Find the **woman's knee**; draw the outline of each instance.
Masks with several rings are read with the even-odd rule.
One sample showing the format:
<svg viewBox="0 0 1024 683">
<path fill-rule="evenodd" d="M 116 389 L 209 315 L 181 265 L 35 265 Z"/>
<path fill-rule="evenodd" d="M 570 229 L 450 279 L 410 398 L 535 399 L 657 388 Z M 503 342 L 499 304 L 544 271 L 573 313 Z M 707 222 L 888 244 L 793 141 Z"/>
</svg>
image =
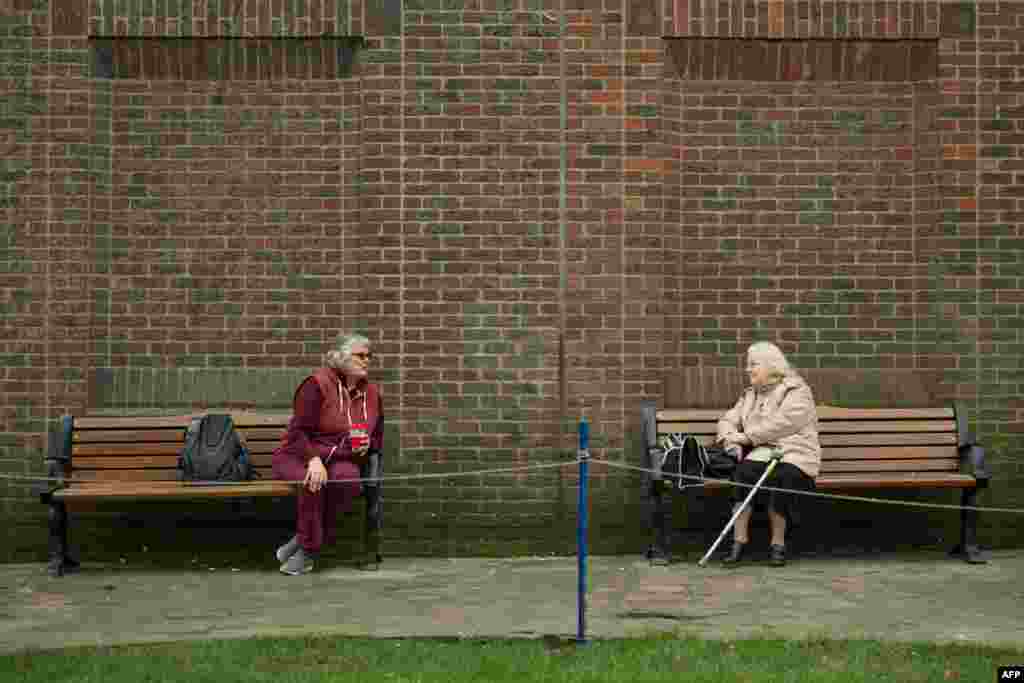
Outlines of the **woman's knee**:
<svg viewBox="0 0 1024 683">
<path fill-rule="evenodd" d="M 301 480 L 305 477 L 306 471 L 306 465 L 296 460 L 292 460 L 285 458 L 273 458 L 271 471 L 275 479 L 289 481 L 296 481 Z"/>
</svg>

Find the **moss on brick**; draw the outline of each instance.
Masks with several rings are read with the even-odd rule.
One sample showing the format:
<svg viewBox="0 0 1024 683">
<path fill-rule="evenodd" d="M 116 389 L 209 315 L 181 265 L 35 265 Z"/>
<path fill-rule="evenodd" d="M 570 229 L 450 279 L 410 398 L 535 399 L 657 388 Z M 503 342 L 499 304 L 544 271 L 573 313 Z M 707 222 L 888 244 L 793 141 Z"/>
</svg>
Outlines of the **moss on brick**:
<svg viewBox="0 0 1024 683">
<path fill-rule="evenodd" d="M 1014 148 L 1008 145 L 995 145 L 993 146 L 983 147 L 981 151 L 981 156 L 991 158 L 1007 158 L 1013 155 Z"/>
<path fill-rule="evenodd" d="M 627 116 L 643 118 L 655 118 L 658 114 L 658 107 L 655 105 L 632 105 L 627 108 Z"/>
<path fill-rule="evenodd" d="M 437 223 L 431 225 L 430 228 L 431 234 L 443 236 L 445 235 L 464 236 L 464 225 L 459 223 Z"/>
<path fill-rule="evenodd" d="M 496 369 L 498 366 L 498 358 L 494 356 L 470 356 L 464 358 L 463 361 L 464 367 L 469 368 L 489 368 Z"/>
<path fill-rule="evenodd" d="M 803 225 L 832 225 L 835 221 L 834 213 L 801 212 L 799 219 L 799 223 Z"/>
</svg>

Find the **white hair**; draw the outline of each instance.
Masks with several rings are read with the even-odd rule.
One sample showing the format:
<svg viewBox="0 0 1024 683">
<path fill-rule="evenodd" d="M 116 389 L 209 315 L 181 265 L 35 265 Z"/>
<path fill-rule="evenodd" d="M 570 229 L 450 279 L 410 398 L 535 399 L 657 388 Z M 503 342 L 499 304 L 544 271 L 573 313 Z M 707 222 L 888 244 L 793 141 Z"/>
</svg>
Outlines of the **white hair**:
<svg viewBox="0 0 1024 683">
<path fill-rule="evenodd" d="M 781 350 L 774 344 L 770 342 L 756 342 L 747 349 L 747 359 L 755 360 L 768 370 L 770 376 L 781 378 L 796 374 L 795 370 L 791 367 Z"/>
<path fill-rule="evenodd" d="M 367 337 L 354 333 L 340 333 L 336 339 L 334 347 L 329 350 L 325 355 L 325 363 L 328 367 L 339 370 L 343 368 L 345 362 L 351 358 L 352 349 L 356 346 L 363 345 L 370 347 L 370 341 Z"/>
</svg>

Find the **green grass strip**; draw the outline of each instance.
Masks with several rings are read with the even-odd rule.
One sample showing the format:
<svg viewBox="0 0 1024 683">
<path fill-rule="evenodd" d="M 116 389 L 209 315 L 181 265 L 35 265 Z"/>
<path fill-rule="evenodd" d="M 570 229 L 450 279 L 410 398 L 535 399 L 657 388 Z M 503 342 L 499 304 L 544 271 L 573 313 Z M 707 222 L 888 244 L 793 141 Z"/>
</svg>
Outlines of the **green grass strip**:
<svg viewBox="0 0 1024 683">
<path fill-rule="evenodd" d="M 583 646 L 553 638 L 532 640 L 374 639 L 325 636 L 198 641 L 30 652 L 0 657 L 0 680 L 36 683 L 63 681 L 106 683 L 136 683 L 140 681 L 186 681 L 190 683 L 236 681 L 365 681 L 461 683 L 488 681 L 616 682 L 621 681 L 743 681 L 801 683 L 898 681 L 902 683 L 933 681 L 994 681 L 997 666 L 1023 662 L 1022 651 L 962 644 L 942 645 L 864 640 L 841 641 L 822 638 L 803 641 L 762 638 L 725 641 L 663 635 L 650 638 L 592 641 Z"/>
</svg>

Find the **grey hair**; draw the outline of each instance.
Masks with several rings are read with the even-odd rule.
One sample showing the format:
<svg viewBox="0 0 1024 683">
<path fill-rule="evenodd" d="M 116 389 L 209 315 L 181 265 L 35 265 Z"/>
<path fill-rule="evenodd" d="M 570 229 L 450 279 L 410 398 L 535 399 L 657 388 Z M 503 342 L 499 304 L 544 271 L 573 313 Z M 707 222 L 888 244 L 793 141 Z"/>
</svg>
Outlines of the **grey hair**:
<svg viewBox="0 0 1024 683">
<path fill-rule="evenodd" d="M 795 369 L 791 367 L 781 350 L 774 343 L 762 341 L 752 344 L 747 351 L 747 358 L 756 360 L 768 369 L 770 375 L 777 378 L 781 378 L 797 374 Z"/>
<path fill-rule="evenodd" d="M 354 333 L 342 333 L 337 336 L 334 347 L 329 350 L 325 355 L 325 363 L 328 367 L 339 370 L 343 368 L 344 363 L 351 358 L 352 349 L 356 346 L 363 345 L 370 347 L 370 341 L 367 337 Z"/>
</svg>

